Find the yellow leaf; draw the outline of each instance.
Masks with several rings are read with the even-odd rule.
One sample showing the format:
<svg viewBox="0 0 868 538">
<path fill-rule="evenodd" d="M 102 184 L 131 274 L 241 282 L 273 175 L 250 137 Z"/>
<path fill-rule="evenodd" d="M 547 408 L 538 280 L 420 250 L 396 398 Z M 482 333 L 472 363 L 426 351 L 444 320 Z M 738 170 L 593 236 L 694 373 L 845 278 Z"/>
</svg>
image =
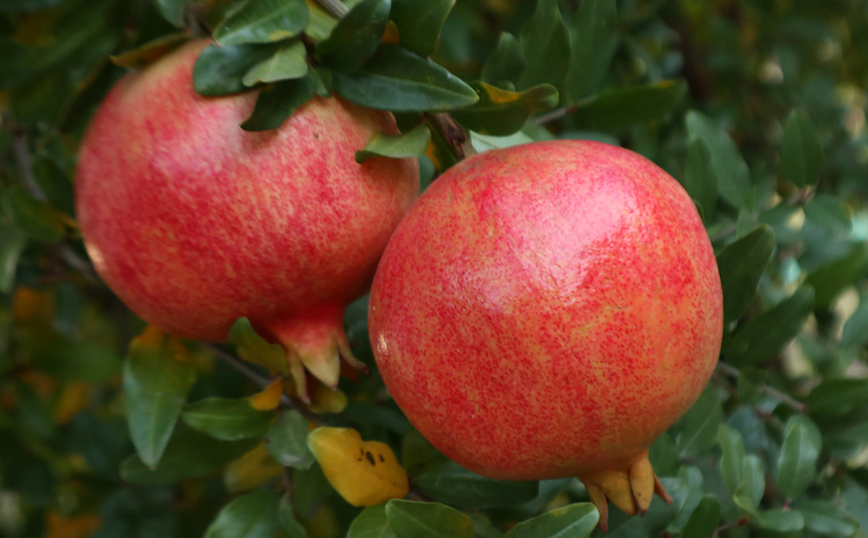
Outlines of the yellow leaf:
<svg viewBox="0 0 868 538">
<path fill-rule="evenodd" d="M 358 431 L 348 428 L 321 427 L 308 434 L 307 443 L 320 465 L 328 481 L 345 500 L 355 506 L 371 506 L 395 498 L 403 498 L 408 493 L 408 479 L 405 471 L 400 465 L 394 453 L 388 445 L 375 441 L 364 442 Z"/>
<path fill-rule="evenodd" d="M 264 443 L 262 443 L 227 466 L 223 476 L 225 486 L 229 492 L 234 493 L 253 490 L 275 478 L 279 477 L 284 471 L 284 467 L 272 457 Z"/>
<path fill-rule="evenodd" d="M 397 26 L 394 22 L 390 20 L 387 24 L 384 32 L 381 38 L 381 44 L 388 44 L 397 45 L 400 40 L 399 35 L 399 31 Z"/>
<path fill-rule="evenodd" d="M 71 382 L 64 385 L 59 394 L 56 401 L 53 413 L 53 419 L 56 424 L 67 424 L 80 412 L 86 408 L 89 402 L 91 391 L 91 385 L 84 382 Z"/>
<path fill-rule="evenodd" d="M 318 414 L 329 413 L 340 413 L 348 406 L 348 400 L 345 394 L 339 390 L 334 390 L 319 382 L 313 392 L 311 399 L 312 401 L 308 408 L 313 412 Z"/>
<path fill-rule="evenodd" d="M 46 523 L 45 538 L 85 538 L 93 535 L 100 525 L 100 518 L 94 514 L 86 514 L 68 518 L 61 515 L 53 511 L 46 513 Z"/>
<path fill-rule="evenodd" d="M 260 411 L 268 411 L 276 409 L 279 406 L 281 397 L 283 394 L 283 385 L 284 381 L 282 378 L 278 378 L 269 385 L 261 392 L 249 398 L 251 407 Z"/>
</svg>

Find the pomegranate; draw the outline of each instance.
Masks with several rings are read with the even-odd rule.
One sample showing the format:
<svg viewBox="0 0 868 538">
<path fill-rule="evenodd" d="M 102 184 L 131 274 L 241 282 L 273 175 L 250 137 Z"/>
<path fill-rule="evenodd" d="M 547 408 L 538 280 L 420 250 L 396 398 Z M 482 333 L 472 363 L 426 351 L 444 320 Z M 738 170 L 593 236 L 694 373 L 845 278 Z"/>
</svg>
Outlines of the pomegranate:
<svg viewBox="0 0 868 538">
<path fill-rule="evenodd" d="M 534 480 L 576 476 L 584 482 L 606 525 L 607 499 L 629 514 L 647 510 L 654 492 L 668 499 L 648 460 L 649 445 L 691 407 L 707 383 L 716 364 L 722 337 L 722 292 L 714 253 L 695 206 L 681 186 L 659 167 L 631 151 L 596 142 L 556 141 L 536 143 L 484 153 L 463 161 L 439 178 L 412 208 L 392 236 L 379 265 L 370 297 L 369 327 L 376 360 L 388 389 L 414 426 L 450 459 L 483 476 L 512 480 Z"/>
<path fill-rule="evenodd" d="M 186 45 L 140 71 L 121 78 L 101 104 L 81 144 L 76 181 L 77 214 L 87 250 L 99 274 L 124 303 L 146 321 L 182 338 L 223 342 L 235 320 L 248 316 L 256 330 L 284 346 L 299 394 L 305 397 L 304 368 L 331 387 L 337 384 L 341 358 L 356 367 L 364 366 L 352 356 L 343 328 L 344 306 L 366 292 L 389 236 L 417 196 L 419 187 L 418 163 L 412 159 L 374 159 L 360 165 L 353 158 L 375 132 L 397 133 L 394 119 L 389 113 L 366 109 L 335 98 L 314 98 L 296 111 L 278 130 L 247 133 L 238 126 L 252 113 L 258 91 L 213 98 L 197 95 L 192 84 L 193 63 L 208 40 L 197 40 Z"/>
</svg>

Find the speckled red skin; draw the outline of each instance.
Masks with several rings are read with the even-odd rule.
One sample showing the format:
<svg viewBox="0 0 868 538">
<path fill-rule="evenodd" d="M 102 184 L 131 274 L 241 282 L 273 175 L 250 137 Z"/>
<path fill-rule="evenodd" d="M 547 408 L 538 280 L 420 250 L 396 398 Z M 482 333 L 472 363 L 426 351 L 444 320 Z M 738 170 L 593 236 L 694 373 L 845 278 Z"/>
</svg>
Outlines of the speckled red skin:
<svg viewBox="0 0 868 538">
<path fill-rule="evenodd" d="M 397 133 L 394 120 L 388 113 L 365 109 L 334 98 L 316 98 L 299 109 L 279 129 L 259 133 L 245 132 L 238 126 L 252 113 L 257 91 L 216 98 L 201 97 L 193 90 L 192 75 L 194 61 L 207 40 L 190 43 L 138 73 L 130 74 L 117 83 L 100 107 L 81 146 L 76 181 L 77 215 L 88 251 L 101 277 L 133 311 L 150 323 L 178 336 L 205 341 L 224 341 L 233 322 L 244 315 L 265 332 L 282 332 L 283 339 L 315 340 L 341 326 L 344 306 L 366 291 L 388 237 L 418 194 L 418 163 L 414 160 L 373 159 L 360 166 L 353 158 L 375 132 Z"/>
<path fill-rule="evenodd" d="M 487 152 L 463 161 L 438 179 L 412 208 L 390 240 L 377 271 L 370 300 L 369 325 L 376 360 L 389 391 L 417 429 L 450 459 L 482 475 L 499 479 L 532 480 L 586 475 L 604 469 L 626 468 L 692 405 L 708 382 L 718 356 L 722 334 L 722 293 L 715 257 L 703 224 L 690 198 L 673 178 L 637 153 L 597 142 L 555 141 Z"/>
</svg>

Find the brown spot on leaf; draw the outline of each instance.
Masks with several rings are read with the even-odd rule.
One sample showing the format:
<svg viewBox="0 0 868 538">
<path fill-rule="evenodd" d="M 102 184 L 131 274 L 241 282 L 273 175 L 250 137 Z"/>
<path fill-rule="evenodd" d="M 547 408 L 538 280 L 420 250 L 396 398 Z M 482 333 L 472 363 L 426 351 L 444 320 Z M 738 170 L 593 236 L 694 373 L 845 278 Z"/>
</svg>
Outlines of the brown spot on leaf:
<svg viewBox="0 0 868 538">
<path fill-rule="evenodd" d="M 376 464 L 376 462 L 371 452 L 366 452 L 366 457 L 372 466 Z"/>
</svg>

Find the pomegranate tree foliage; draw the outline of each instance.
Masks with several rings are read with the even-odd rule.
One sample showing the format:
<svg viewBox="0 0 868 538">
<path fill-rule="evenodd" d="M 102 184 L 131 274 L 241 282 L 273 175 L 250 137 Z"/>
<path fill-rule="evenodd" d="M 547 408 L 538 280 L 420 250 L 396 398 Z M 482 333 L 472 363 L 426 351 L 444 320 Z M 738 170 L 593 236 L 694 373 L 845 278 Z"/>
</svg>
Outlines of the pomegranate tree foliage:
<svg viewBox="0 0 868 538">
<path fill-rule="evenodd" d="M 203 51 L 195 67 L 196 90 L 210 96 L 262 88 L 254 111 L 242 129 L 272 130 L 313 95 L 337 94 L 357 104 L 394 111 L 403 135 L 375 137 L 355 158 L 419 156 L 426 184 L 468 150 L 463 125 L 477 151 L 551 138 L 595 139 L 628 147 L 652 159 L 680 180 L 701 211 L 717 255 L 725 297 L 725 336 L 717 373 L 695 406 L 651 447 L 651 461 L 674 500 L 672 507 L 655 498 L 648 515 L 629 519 L 612 509 L 610 537 L 854 536 L 868 520 L 868 370 L 865 363 L 868 340 L 868 229 L 865 114 L 868 61 L 868 4 L 863 0 L 794 1 L 606 0 L 268 0 L 3 0 L 0 9 L 0 534 L 11 536 L 190 537 L 530 537 L 599 535 L 596 512 L 577 479 L 511 483 L 482 478 L 446 459 L 419 435 L 390 400 L 375 370 L 357 382 L 342 380 L 339 394 L 318 387 L 309 406 L 291 398 L 268 375 L 288 375 L 279 351 L 239 320 L 226 347 L 181 342 L 144 327 L 99 281 L 88 262 L 75 223 L 72 188 L 77 143 L 95 106 L 115 80 L 196 34 L 212 32 L 216 43 Z M 363 299 L 347 310 L 346 325 L 355 353 L 373 367 Z M 345 480 L 359 472 L 346 450 L 396 459 L 369 479 Z M 308 439 L 311 424 L 357 429 L 346 444 Z M 371 488 L 382 482 L 390 494 L 378 499 Z M 352 507 L 345 499 L 368 499 L 369 508 Z"/>
</svg>

